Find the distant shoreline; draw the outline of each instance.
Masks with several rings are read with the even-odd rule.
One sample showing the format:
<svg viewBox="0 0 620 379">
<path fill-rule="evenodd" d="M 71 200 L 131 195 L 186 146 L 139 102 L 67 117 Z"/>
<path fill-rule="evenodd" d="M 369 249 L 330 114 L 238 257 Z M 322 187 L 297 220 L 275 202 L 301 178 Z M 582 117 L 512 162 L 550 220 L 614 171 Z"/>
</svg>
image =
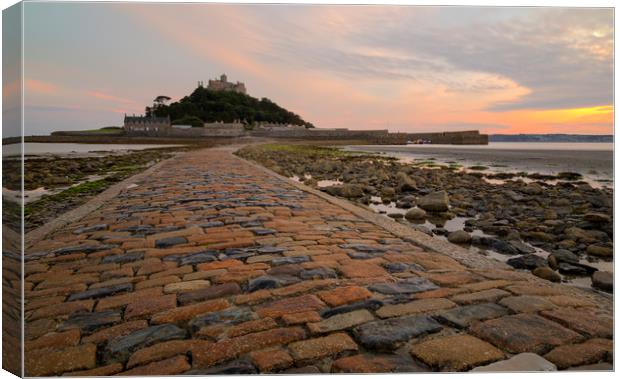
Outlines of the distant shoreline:
<svg viewBox="0 0 620 379">
<path fill-rule="evenodd" d="M 577 172 L 583 175 L 585 179 L 594 182 L 613 179 L 613 150 L 591 149 L 543 149 L 534 147 L 530 148 L 493 148 L 493 146 L 476 147 L 424 145 L 392 146 L 361 146 L 349 146 L 347 150 L 374 152 L 381 152 L 402 158 L 431 158 L 444 162 L 454 161 L 467 166 L 483 165 L 490 167 L 489 171 L 508 171 L 515 172 L 522 171 L 534 173 L 556 174 L 560 172 Z"/>
</svg>

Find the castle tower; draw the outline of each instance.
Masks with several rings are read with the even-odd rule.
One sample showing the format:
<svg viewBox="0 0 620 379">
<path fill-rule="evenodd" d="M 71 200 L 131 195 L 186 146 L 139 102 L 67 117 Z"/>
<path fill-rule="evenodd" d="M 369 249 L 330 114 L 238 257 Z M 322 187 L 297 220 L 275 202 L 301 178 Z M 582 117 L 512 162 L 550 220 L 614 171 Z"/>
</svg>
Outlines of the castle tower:
<svg viewBox="0 0 620 379">
<path fill-rule="evenodd" d="M 220 81 L 225 83 L 227 82 L 227 78 L 226 74 L 222 74 L 220 77 Z"/>
</svg>

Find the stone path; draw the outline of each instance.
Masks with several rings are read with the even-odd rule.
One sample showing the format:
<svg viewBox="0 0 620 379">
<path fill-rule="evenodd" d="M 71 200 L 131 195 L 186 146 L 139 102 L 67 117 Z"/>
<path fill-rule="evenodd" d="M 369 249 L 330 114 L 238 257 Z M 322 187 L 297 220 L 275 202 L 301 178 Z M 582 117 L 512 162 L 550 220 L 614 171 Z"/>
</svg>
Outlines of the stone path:
<svg viewBox="0 0 620 379">
<path fill-rule="evenodd" d="M 526 273 L 495 269 L 471 269 L 440 253 L 428 252 L 392 235 L 389 231 L 232 156 L 227 149 L 212 149 L 192 152 L 165 162 L 154 174 L 139 181 L 78 222 L 66 226 L 30 249 L 25 268 L 26 314 L 26 374 L 30 376 L 71 375 L 150 375 L 282 372 L 290 373 L 491 370 L 552 370 L 593 364 L 598 368 L 610 368 L 613 327 L 610 302 L 593 302 L 591 298 L 575 296 L 563 286 L 543 283 Z"/>
</svg>

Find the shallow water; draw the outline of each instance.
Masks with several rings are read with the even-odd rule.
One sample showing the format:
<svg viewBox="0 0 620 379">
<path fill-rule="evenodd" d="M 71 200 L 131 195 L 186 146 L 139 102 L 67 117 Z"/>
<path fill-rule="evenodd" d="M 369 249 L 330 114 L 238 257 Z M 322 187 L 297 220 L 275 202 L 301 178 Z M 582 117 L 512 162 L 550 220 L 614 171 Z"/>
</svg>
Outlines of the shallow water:
<svg viewBox="0 0 620 379">
<path fill-rule="evenodd" d="M 613 144 L 609 143 L 498 143 L 486 145 L 365 145 L 348 146 L 343 149 L 349 151 L 379 153 L 398 158 L 401 162 L 409 164 L 426 164 L 447 166 L 457 164 L 462 171 L 478 172 L 484 174 L 525 172 L 530 174 L 537 173 L 548 175 L 556 175 L 561 172 L 577 172 L 583 175 L 583 180 L 595 188 L 613 188 Z M 471 166 L 486 166 L 485 170 L 471 170 Z M 502 184 L 499 182 L 491 182 L 495 184 Z"/>
<path fill-rule="evenodd" d="M 136 150 L 142 150 L 156 148 L 178 147 L 184 145 L 169 145 L 147 144 L 92 144 L 70 143 L 35 143 L 29 142 L 24 144 L 24 155 L 57 154 L 65 154 L 88 153 L 106 151 L 106 152 Z M 3 145 L 3 157 L 17 155 L 20 153 L 19 144 Z"/>
<path fill-rule="evenodd" d="M 455 217 L 449 220 L 441 219 L 437 220 L 429 219 L 418 221 L 411 221 L 404 219 L 400 219 L 399 222 L 406 224 L 417 230 L 425 232 L 431 231 L 436 228 L 443 228 L 450 232 L 464 229 L 466 221 L 473 217 Z M 383 203 L 381 197 L 373 196 L 368 207 L 378 213 L 388 217 L 388 214 L 405 214 L 408 209 L 398 208 L 395 202 Z M 460 246 L 470 251 L 473 254 L 481 254 L 498 261 L 505 262 L 520 255 L 509 255 L 500 253 L 492 249 L 486 247 L 467 244 Z M 558 273 L 564 282 L 571 285 L 586 288 L 591 288 L 591 281 L 590 276 L 569 276 Z M 614 272 L 613 262 L 601 260 L 591 261 L 582 258 L 579 262 L 596 268 L 602 271 Z M 547 259 L 549 252 L 523 241 L 521 242 L 535 249 L 535 254 Z M 496 237 L 478 229 L 474 228 L 469 234 L 473 236 L 488 237 Z M 445 236 L 432 233 L 432 237 L 448 241 L 446 236 Z"/>
</svg>

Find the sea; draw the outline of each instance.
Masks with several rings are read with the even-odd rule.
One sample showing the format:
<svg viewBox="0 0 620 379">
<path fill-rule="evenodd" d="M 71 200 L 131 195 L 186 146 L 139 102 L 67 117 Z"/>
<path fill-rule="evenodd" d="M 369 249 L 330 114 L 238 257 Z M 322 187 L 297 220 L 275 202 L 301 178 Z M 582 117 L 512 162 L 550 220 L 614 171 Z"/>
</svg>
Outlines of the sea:
<svg viewBox="0 0 620 379">
<path fill-rule="evenodd" d="M 583 175 L 583 180 L 598 188 L 604 187 L 613 188 L 613 153 L 614 147 L 613 143 L 580 143 L 516 142 L 492 142 L 487 145 L 435 145 L 431 144 L 421 145 L 359 145 L 347 146 L 345 150 L 354 151 L 380 153 L 398 158 L 406 162 L 410 161 L 431 160 L 438 164 L 458 164 L 466 170 L 470 167 L 484 167 L 483 173 L 498 173 L 517 172 L 538 173 L 548 175 L 555 175 L 561 172 L 575 172 Z"/>
<path fill-rule="evenodd" d="M 183 145 L 159 144 L 93 144 L 71 143 L 33 143 L 29 142 L 24 144 L 24 155 L 31 155 L 54 154 L 63 155 L 67 155 L 100 152 L 112 152 L 134 150 L 143 150 L 148 149 L 174 147 Z M 2 157 L 13 156 L 18 156 L 20 152 L 19 144 L 2 145 Z"/>
</svg>

